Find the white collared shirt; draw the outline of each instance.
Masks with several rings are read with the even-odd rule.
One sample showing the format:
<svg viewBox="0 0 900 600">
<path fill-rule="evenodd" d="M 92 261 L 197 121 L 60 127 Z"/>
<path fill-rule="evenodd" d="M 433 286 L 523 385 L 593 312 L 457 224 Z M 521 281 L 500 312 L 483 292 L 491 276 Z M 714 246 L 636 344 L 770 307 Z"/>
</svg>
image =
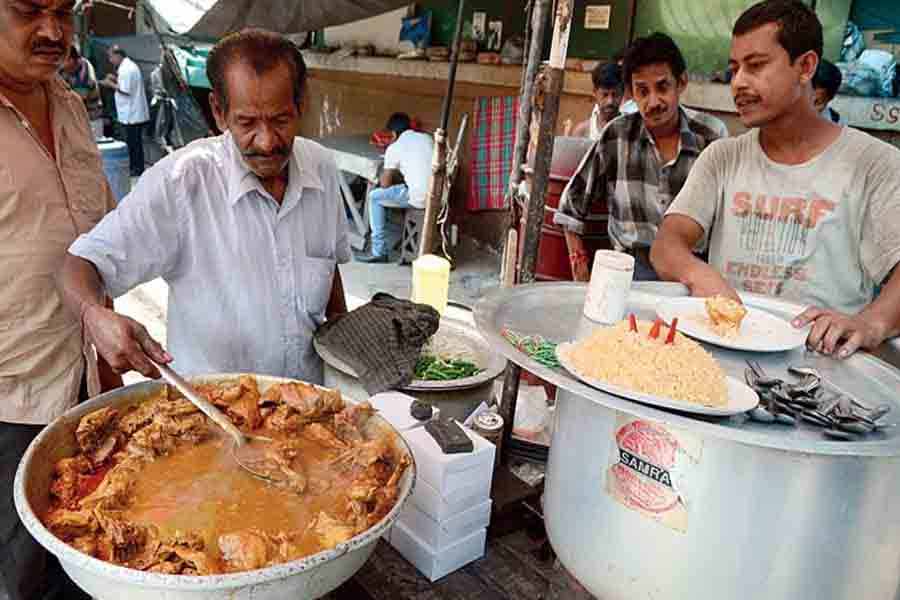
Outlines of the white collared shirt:
<svg viewBox="0 0 900 600">
<path fill-rule="evenodd" d="M 346 218 L 340 199 L 338 172 L 330 152 L 314 142 L 297 137 L 289 167 L 289 183 L 280 207 L 248 168 L 229 133 L 195 142 L 160 161 L 143 175 L 133 192 L 89 234 L 79 237 L 69 251 L 95 264 L 110 295 L 117 297 L 142 283 L 161 276 L 169 285 L 168 349 L 175 359 L 173 367 L 188 374 L 232 372 L 253 372 L 321 382 L 323 365 L 312 347 L 312 334 L 323 321 L 337 264 L 351 260 Z"/>
<path fill-rule="evenodd" d="M 126 56 L 120 64 L 117 71 L 117 88 L 114 95 L 118 122 L 125 124 L 133 124 L 144 123 L 150 121 L 149 108 L 141 72 L 137 64 Z"/>
</svg>

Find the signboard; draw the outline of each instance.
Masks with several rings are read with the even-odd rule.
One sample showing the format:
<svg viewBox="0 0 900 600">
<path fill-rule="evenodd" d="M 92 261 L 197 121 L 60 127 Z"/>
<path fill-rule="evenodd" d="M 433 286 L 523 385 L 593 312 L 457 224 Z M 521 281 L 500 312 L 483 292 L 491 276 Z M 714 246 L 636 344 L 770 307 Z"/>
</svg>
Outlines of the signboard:
<svg viewBox="0 0 900 600">
<path fill-rule="evenodd" d="M 585 10 L 585 21 L 584 28 L 590 30 L 608 30 L 610 27 L 612 5 L 588 5 Z"/>
</svg>

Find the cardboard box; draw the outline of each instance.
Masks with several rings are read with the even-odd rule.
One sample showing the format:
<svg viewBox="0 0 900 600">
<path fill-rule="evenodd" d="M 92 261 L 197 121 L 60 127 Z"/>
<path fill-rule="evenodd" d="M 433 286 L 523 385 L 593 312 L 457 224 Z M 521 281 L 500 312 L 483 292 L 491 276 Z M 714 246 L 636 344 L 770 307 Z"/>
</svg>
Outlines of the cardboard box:
<svg viewBox="0 0 900 600">
<path fill-rule="evenodd" d="M 495 446 L 469 429 L 463 428 L 473 442 L 474 448 L 471 453 L 444 454 L 438 444 L 424 428 L 418 428 L 402 433 L 412 450 L 415 458 L 419 481 L 423 481 L 435 489 L 442 498 L 451 499 L 454 492 L 469 485 L 486 480 L 489 488 L 493 473 Z"/>
<path fill-rule="evenodd" d="M 436 550 L 440 552 L 476 532 L 487 527 L 490 522 L 492 501 L 488 500 L 443 521 L 437 521 L 425 513 L 413 503 L 407 503 L 399 518 L 400 522 L 419 539 Z"/>
<path fill-rule="evenodd" d="M 412 564 L 426 577 L 433 582 L 459 569 L 484 555 L 486 539 L 486 529 L 479 530 L 445 549 L 439 552 L 421 540 L 414 534 L 401 522 L 397 521 L 392 528 L 389 540 L 391 545 L 407 560 Z"/>
<path fill-rule="evenodd" d="M 411 396 L 399 392 L 389 391 L 372 396 L 369 401 L 372 406 L 377 410 L 379 415 L 401 432 L 408 428 L 420 423 L 410 415 L 410 407 L 414 400 Z"/>
<path fill-rule="evenodd" d="M 433 519 L 440 522 L 445 521 L 464 512 L 473 506 L 481 504 L 485 501 L 490 499 L 491 483 L 490 479 L 481 478 L 455 490 L 446 498 L 441 496 L 437 490 L 419 478 L 416 483 L 411 500 L 420 510 Z"/>
</svg>

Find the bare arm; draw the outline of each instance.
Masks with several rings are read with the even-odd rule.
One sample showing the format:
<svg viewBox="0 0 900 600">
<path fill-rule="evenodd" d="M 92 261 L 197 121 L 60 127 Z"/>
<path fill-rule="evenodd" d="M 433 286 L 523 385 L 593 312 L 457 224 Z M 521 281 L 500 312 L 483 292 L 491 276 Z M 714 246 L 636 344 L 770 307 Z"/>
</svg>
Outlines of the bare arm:
<svg viewBox="0 0 900 600">
<path fill-rule="evenodd" d="M 701 239 L 704 233 L 702 227 L 691 218 L 676 214 L 665 217 L 652 247 L 650 255 L 651 263 L 662 280 L 679 282 L 687 286 L 693 296 L 705 297 L 717 295 L 721 295 L 741 301 L 736 292 L 715 269 L 695 256 L 693 250 Z"/>
<path fill-rule="evenodd" d="M 384 169 L 381 174 L 380 179 L 380 186 L 384 189 L 403 182 L 402 174 L 397 169 Z"/>
<path fill-rule="evenodd" d="M 79 315 L 87 337 L 95 346 L 99 354 L 117 374 L 136 370 L 149 377 L 159 377 L 158 372 L 148 360 L 148 356 L 158 362 L 167 363 L 173 360 L 137 321 L 115 313 L 106 306 L 106 295 L 101 278 L 93 263 L 67 253 L 62 267 L 57 276 L 57 284 L 66 307 L 75 315 Z"/>
<path fill-rule="evenodd" d="M 577 124 L 572 130 L 570 135 L 573 137 L 588 137 L 590 130 L 590 118 Z"/>
<path fill-rule="evenodd" d="M 590 258 L 587 253 L 582 237 L 578 234 L 572 231 L 566 230 L 565 235 L 574 282 L 586 282 L 590 280 Z"/>
<path fill-rule="evenodd" d="M 326 318 L 330 320 L 347 312 L 347 306 L 346 299 L 339 267 L 336 267 L 332 283 L 331 293 L 326 310 Z"/>
</svg>

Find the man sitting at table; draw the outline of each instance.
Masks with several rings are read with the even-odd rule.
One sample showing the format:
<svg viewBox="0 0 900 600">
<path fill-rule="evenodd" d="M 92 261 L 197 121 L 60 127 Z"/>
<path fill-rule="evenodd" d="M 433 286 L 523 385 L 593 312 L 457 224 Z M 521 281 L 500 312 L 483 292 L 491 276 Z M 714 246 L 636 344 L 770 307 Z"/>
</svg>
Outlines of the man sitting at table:
<svg viewBox="0 0 900 600">
<path fill-rule="evenodd" d="M 822 27 L 815 13 L 798 0 L 767 0 L 747 9 L 734 26 L 730 63 L 732 91 L 739 116 L 751 132 L 713 144 L 700 157 L 665 218 L 650 256 L 654 266 L 663 279 L 683 282 L 695 296 L 724 295 L 737 298 L 736 290 L 765 294 L 810 306 L 793 321 L 796 328 L 813 324 L 807 342 L 811 349 L 844 358 L 860 348 L 874 349 L 887 338 L 900 334 L 900 207 L 900 151 L 862 132 L 822 119 L 812 101 L 812 82 L 823 50 Z M 710 264 L 703 263 L 691 252 L 709 238 Z M 884 286 L 876 299 L 875 290 L 879 284 Z"/>
<path fill-rule="evenodd" d="M 389 245 L 387 239 L 387 208 L 384 203 L 389 203 L 391 208 L 409 208 L 424 209 L 428 184 L 431 172 L 433 148 L 433 140 L 430 135 L 412 130 L 410 117 L 404 113 L 395 113 L 388 120 L 386 129 L 391 132 L 393 140 L 385 151 L 383 171 L 380 180 L 380 187 L 372 191 L 369 196 L 369 209 L 372 240 L 371 255 L 360 257 L 359 261 L 369 263 L 386 263 L 389 259 Z"/>
</svg>

